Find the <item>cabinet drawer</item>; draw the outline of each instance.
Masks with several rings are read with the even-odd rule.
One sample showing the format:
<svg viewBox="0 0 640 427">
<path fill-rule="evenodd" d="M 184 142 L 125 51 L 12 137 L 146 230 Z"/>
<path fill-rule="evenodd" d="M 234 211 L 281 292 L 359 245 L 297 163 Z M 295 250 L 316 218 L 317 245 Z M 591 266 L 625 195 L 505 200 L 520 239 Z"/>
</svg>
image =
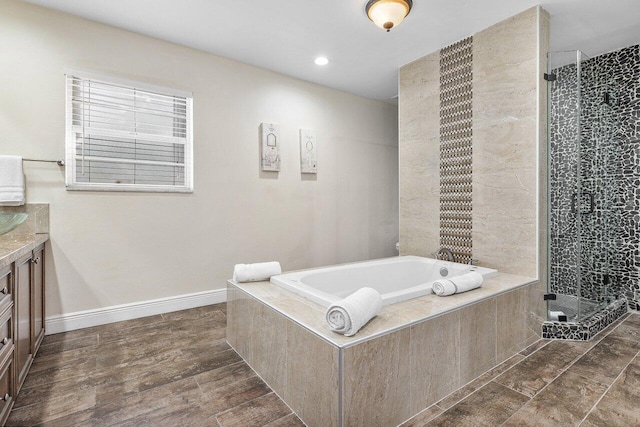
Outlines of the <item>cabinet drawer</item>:
<svg viewBox="0 0 640 427">
<path fill-rule="evenodd" d="M 10 306 L 0 316 L 0 361 L 4 360 L 8 354 L 13 350 L 14 343 L 13 336 L 14 336 L 13 331 L 12 310 Z"/>
<path fill-rule="evenodd" d="M 4 425 L 9 415 L 14 403 L 13 393 L 14 387 L 13 380 L 14 382 L 13 367 L 13 358 L 9 356 L 5 361 L 0 369 L 0 425 Z"/>
<path fill-rule="evenodd" d="M 2 312 L 11 304 L 12 300 L 13 278 L 13 273 L 10 265 L 6 267 L 1 269 L 0 270 L 0 312 Z"/>
</svg>

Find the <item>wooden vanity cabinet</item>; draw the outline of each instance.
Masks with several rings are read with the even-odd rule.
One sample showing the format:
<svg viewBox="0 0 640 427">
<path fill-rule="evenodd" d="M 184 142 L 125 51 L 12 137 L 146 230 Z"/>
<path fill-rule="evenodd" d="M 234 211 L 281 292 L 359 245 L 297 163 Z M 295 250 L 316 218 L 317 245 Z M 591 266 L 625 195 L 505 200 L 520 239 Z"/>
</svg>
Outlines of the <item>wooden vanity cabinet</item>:
<svg viewBox="0 0 640 427">
<path fill-rule="evenodd" d="M 45 284 L 44 255 L 45 244 L 41 244 L 33 250 L 8 266 L 0 268 L 0 427 L 5 424 L 18 394 L 25 380 L 34 357 L 44 337 L 45 303 L 44 296 Z"/>
<path fill-rule="evenodd" d="M 4 425 L 9 415 L 14 403 L 15 390 L 14 353 L 14 326 L 13 305 L 14 266 L 13 264 L 0 269 L 0 425 Z"/>
</svg>

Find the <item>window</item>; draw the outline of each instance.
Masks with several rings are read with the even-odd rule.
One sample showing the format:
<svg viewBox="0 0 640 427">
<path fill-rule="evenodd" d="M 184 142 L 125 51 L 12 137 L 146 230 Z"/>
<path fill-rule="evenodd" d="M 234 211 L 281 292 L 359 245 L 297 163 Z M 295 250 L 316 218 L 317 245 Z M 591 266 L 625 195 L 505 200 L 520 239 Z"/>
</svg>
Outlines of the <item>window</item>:
<svg viewBox="0 0 640 427">
<path fill-rule="evenodd" d="M 66 187 L 70 190 L 144 191 L 193 192 L 192 117 L 192 95 L 187 93 L 83 73 L 71 72 L 66 75 Z"/>
</svg>

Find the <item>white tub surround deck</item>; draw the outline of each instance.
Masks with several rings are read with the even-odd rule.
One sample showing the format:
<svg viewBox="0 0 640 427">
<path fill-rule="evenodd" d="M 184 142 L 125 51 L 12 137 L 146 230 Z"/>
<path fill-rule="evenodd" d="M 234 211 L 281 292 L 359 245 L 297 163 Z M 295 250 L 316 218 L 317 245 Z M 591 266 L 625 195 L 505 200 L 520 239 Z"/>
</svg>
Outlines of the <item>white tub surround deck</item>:
<svg viewBox="0 0 640 427">
<path fill-rule="evenodd" d="M 346 337 L 332 332 L 325 321 L 325 307 L 268 282 L 238 283 L 228 281 L 228 314 L 227 341 L 297 414 L 308 426 L 397 425 L 426 408 L 539 339 L 538 325 L 527 307 L 531 298 L 538 298 L 535 287 L 537 280 L 527 277 L 498 273 L 492 277 L 486 277 L 481 289 L 442 298 L 431 294 L 388 305 L 353 337 Z"/>
</svg>

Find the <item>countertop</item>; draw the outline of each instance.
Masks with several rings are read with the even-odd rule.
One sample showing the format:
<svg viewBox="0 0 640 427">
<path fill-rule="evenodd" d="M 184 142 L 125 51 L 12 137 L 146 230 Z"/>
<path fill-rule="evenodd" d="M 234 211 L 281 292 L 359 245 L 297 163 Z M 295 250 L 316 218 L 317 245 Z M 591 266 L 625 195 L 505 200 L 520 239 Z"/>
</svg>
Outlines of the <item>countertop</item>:
<svg viewBox="0 0 640 427">
<path fill-rule="evenodd" d="M 2 235 L 0 237 L 0 268 L 6 267 L 34 249 L 39 245 L 49 240 L 49 234 L 44 233 L 42 234 L 30 234 L 10 236 Z"/>
</svg>

